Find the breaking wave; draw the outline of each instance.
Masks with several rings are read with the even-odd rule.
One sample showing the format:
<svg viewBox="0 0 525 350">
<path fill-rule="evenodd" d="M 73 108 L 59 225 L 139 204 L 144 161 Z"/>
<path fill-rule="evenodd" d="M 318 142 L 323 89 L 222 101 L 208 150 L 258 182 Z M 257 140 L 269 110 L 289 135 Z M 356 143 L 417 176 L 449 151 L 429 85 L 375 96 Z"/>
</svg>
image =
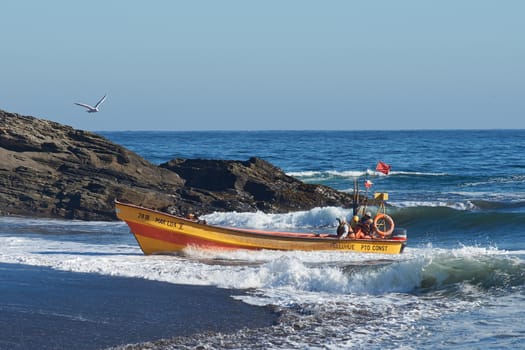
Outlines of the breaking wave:
<svg viewBox="0 0 525 350">
<path fill-rule="evenodd" d="M 315 171 L 305 171 L 287 172 L 287 175 L 295 177 L 303 181 L 309 182 L 318 180 L 337 179 L 350 179 L 352 180 L 360 177 L 369 176 L 385 176 L 383 173 L 368 169 L 365 171 L 351 170 L 341 171 L 337 170 Z M 391 171 L 389 174 L 390 177 L 402 175 L 400 176 L 412 176 L 416 177 L 427 176 L 431 177 L 440 176 L 446 176 L 449 174 L 443 173 L 422 172 L 406 171 Z"/>
</svg>

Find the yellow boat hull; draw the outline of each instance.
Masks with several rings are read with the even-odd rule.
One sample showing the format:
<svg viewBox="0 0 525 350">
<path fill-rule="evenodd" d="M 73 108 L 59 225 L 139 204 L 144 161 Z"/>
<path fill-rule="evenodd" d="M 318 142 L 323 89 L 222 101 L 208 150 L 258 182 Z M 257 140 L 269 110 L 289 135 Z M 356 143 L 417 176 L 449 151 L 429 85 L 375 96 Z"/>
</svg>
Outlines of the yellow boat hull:
<svg viewBox="0 0 525 350">
<path fill-rule="evenodd" d="M 406 239 L 372 239 L 362 240 L 338 239 L 335 235 L 307 233 L 277 232 L 232 228 L 210 225 L 197 221 L 191 220 L 146 208 L 116 201 L 116 213 L 118 218 L 126 222 L 130 228 L 144 254 L 170 254 L 191 246 L 209 249 L 252 249 L 318 251 L 350 251 L 366 253 L 397 254 L 401 253 L 406 243 Z"/>
</svg>

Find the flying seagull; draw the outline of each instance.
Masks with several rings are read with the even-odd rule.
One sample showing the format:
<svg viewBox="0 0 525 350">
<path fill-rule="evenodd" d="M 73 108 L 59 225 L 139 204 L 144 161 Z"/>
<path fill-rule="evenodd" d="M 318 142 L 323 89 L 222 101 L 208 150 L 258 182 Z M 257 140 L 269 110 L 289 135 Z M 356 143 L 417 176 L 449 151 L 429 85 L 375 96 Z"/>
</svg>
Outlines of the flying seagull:
<svg viewBox="0 0 525 350">
<path fill-rule="evenodd" d="M 81 103 L 74 103 L 77 105 L 87 108 L 87 110 L 86 112 L 90 113 L 94 113 L 99 111 L 99 106 L 105 101 L 107 94 L 106 94 L 93 106 Z"/>
</svg>

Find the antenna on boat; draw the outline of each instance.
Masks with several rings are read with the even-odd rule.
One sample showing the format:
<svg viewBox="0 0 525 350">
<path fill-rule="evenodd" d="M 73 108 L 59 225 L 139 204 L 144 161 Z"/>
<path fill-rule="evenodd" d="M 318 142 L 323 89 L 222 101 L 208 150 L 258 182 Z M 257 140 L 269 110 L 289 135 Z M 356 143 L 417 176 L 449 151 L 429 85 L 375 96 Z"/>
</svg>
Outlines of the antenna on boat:
<svg viewBox="0 0 525 350">
<path fill-rule="evenodd" d="M 359 203 L 359 190 L 358 186 L 357 177 L 355 177 L 354 180 L 353 199 L 353 216 L 356 216 L 358 211 Z"/>
<path fill-rule="evenodd" d="M 368 191 L 371 186 L 373 183 L 369 180 L 366 177 L 365 179 L 365 191 L 363 203 L 364 201 L 364 203 L 362 211 L 363 215 L 367 211 L 368 195 Z"/>
<path fill-rule="evenodd" d="M 362 212 L 365 213 L 367 209 L 368 199 L 368 190 L 373 186 L 373 182 L 372 181 L 368 179 L 368 170 L 365 175 L 364 188 L 365 186 L 365 192 L 363 201 L 364 203 Z"/>
</svg>

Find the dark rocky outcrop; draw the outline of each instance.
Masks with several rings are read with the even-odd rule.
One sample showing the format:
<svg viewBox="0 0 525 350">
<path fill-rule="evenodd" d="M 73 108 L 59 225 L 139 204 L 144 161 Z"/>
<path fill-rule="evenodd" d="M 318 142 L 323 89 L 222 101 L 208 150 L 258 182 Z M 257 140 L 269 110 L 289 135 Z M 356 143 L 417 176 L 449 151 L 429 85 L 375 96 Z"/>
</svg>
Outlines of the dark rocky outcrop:
<svg viewBox="0 0 525 350">
<path fill-rule="evenodd" d="M 259 158 L 252 157 L 247 161 L 188 159 L 174 159 L 159 166 L 168 169 L 178 174 L 185 182 L 185 188 L 180 192 L 185 201 L 193 201 L 197 203 L 210 203 L 210 209 L 220 211 L 250 211 L 259 210 L 265 212 L 285 212 L 309 209 L 319 206 L 351 206 L 351 196 L 328 187 L 319 185 L 307 184 L 285 174 L 282 170 Z"/>
<path fill-rule="evenodd" d="M 247 161 L 176 159 L 157 166 L 121 146 L 117 145 L 94 133 L 78 130 L 54 122 L 6 112 L 0 110 L 0 215 L 16 215 L 65 218 L 87 220 L 115 220 L 114 203 L 115 199 L 179 214 L 184 214 L 191 211 L 200 214 L 216 211 L 245 211 L 284 212 L 309 209 L 319 206 L 351 206 L 351 196 L 325 186 L 306 184 L 283 173 L 280 169 L 261 159 L 252 158 Z"/>
<path fill-rule="evenodd" d="M 177 174 L 153 165 L 132 152 L 112 143 L 96 134 L 79 130 L 53 122 L 4 112 L 0 110 L 0 214 L 30 215 L 40 217 L 54 217 L 89 220 L 103 220 L 114 219 L 114 199 L 117 198 L 154 207 L 166 207 L 173 203 L 172 193 L 183 186 L 184 182 Z"/>
</svg>

